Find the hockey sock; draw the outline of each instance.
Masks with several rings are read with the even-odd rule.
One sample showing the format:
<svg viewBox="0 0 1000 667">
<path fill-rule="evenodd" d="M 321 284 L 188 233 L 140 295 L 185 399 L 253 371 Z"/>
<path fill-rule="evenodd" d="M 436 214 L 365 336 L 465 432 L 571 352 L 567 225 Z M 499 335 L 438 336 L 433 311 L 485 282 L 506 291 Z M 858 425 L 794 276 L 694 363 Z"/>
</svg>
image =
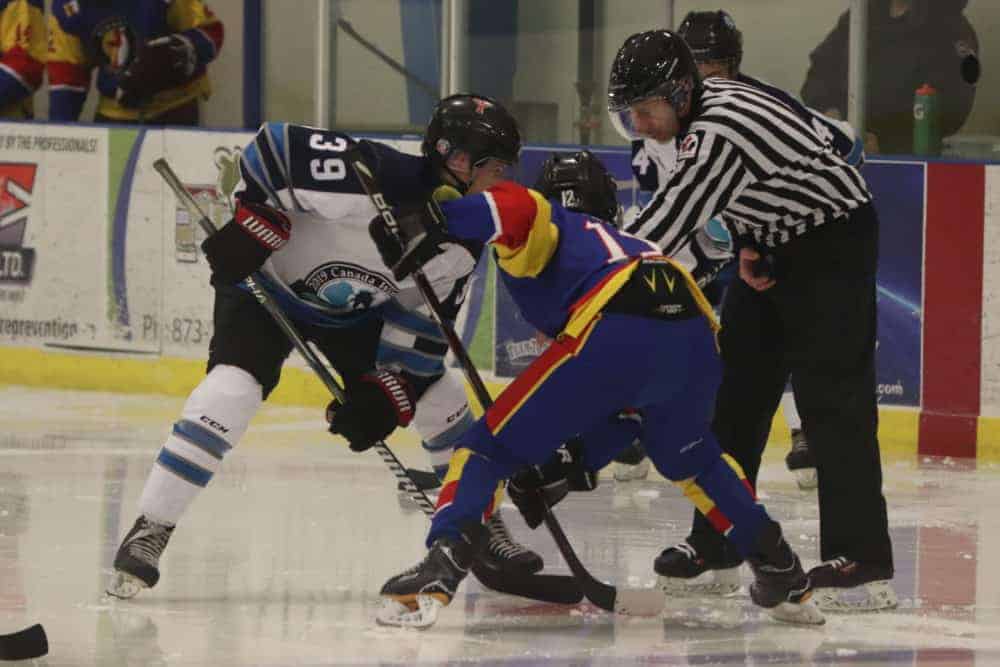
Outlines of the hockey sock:
<svg viewBox="0 0 1000 667">
<path fill-rule="evenodd" d="M 475 422 L 470 411 L 466 409 L 463 414 L 459 417 L 443 431 L 434 436 L 422 441 L 422 446 L 426 452 L 433 469 L 438 478 L 443 481 L 447 473 L 455 447 L 461 435 L 467 431 Z"/>
<path fill-rule="evenodd" d="M 450 460 L 459 439 L 475 422 L 469 409 L 463 381 L 459 375 L 453 371 L 449 370 L 425 390 L 418 400 L 414 425 L 422 438 L 422 447 L 426 451 L 431 465 L 439 480 L 443 480 L 448 470 Z"/>
<path fill-rule="evenodd" d="M 755 495 L 740 466 L 726 453 L 711 462 L 708 467 L 694 477 L 675 482 L 715 528 L 729 539 L 743 556 L 753 553 L 756 537 L 764 522 L 770 520 L 763 506 L 756 502 Z"/>
<path fill-rule="evenodd" d="M 215 367 L 191 393 L 178 419 L 160 451 L 145 484 L 139 504 L 140 513 L 155 522 L 174 526 L 200 490 L 206 486 L 220 466 L 224 456 L 242 437 L 262 401 L 262 387 L 250 374 L 234 366 L 221 365 Z"/>
</svg>

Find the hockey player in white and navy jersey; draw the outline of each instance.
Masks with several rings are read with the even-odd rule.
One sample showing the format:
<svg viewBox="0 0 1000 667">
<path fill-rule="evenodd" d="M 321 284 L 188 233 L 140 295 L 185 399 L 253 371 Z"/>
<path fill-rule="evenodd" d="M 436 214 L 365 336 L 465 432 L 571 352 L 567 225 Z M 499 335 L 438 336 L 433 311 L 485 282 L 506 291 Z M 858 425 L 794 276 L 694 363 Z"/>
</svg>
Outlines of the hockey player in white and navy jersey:
<svg viewBox="0 0 1000 667">
<path fill-rule="evenodd" d="M 741 82 L 763 90 L 779 99 L 830 141 L 834 151 L 852 166 L 861 167 L 865 158 L 863 142 L 849 123 L 830 118 L 806 106 L 789 94 L 771 85 L 746 75 L 740 69 L 743 53 L 743 35 L 729 14 L 722 10 L 689 12 L 681 23 L 677 32 L 690 47 L 702 79 L 717 77 Z M 695 237 L 688 248 L 698 256 L 695 273 L 708 274 L 712 279 L 702 286 L 706 295 L 716 308 L 720 307 L 726 288 L 736 276 L 732 241 L 721 218 L 713 218 Z M 656 195 L 666 183 L 677 162 L 677 139 L 663 143 L 647 138 L 632 141 L 632 168 L 641 189 Z M 815 465 L 795 402 L 793 391 L 784 392 L 781 401 L 782 410 L 791 434 L 792 446 L 786 458 L 786 465 L 795 475 L 799 486 L 804 490 L 815 489 L 817 482 Z M 639 453 L 633 450 L 624 452 L 616 459 L 615 478 L 625 480 L 644 477 L 649 466 Z"/>
<path fill-rule="evenodd" d="M 461 375 L 443 365 L 448 346 L 412 279 L 397 280 L 387 271 L 367 229 L 375 209 L 345 157 L 354 150 L 373 171 L 388 201 L 395 206 L 419 205 L 429 200 L 440 185 L 463 190 L 483 165 L 516 163 L 521 139 L 514 119 L 500 104 L 480 96 L 456 95 L 440 102 L 425 134 L 422 156 L 407 155 L 381 142 L 355 139 L 335 131 L 281 123 L 266 123 L 240 155 L 241 182 L 234 196 L 234 218 L 203 243 L 215 290 L 214 333 L 210 344 L 207 375 L 189 397 L 153 465 L 139 501 L 139 517 L 119 548 L 108 593 L 125 599 L 158 582 L 159 559 L 178 521 L 245 433 L 253 416 L 279 381 L 281 368 L 293 346 L 242 282 L 252 273 L 294 322 L 300 334 L 318 348 L 344 380 L 347 402 L 332 402 L 327 412 L 331 432 L 344 436 L 353 451 L 363 451 L 412 421 L 434 466 L 445 472 L 455 441 L 472 423 Z M 463 299 L 465 284 L 483 248 L 468 244 L 451 246 L 424 270 L 448 317 L 453 320 Z M 512 541 L 500 517 L 487 524 L 490 540 L 481 555 L 488 567 L 531 574 L 543 568 L 541 557 Z M 455 150 L 471 156 L 471 169 L 459 174 L 446 165 Z"/>
<path fill-rule="evenodd" d="M 656 242 L 668 257 L 690 254 L 697 237 L 713 218 L 721 218 L 735 240 L 739 280 L 732 281 L 723 303 L 720 342 L 724 368 L 712 429 L 725 450 L 739 462 L 754 485 L 774 414 L 789 374 L 817 463 L 822 565 L 809 572 L 822 607 L 845 606 L 838 589 L 864 586 L 868 597 L 851 608 L 885 608 L 897 604 L 890 582 L 894 572 L 877 435 L 877 403 L 875 389 L 876 291 L 878 221 L 869 190 L 859 171 L 834 150 L 830 136 L 773 92 L 745 82 L 701 77 L 689 47 L 677 33 L 655 29 L 629 37 L 616 56 L 610 75 L 608 109 L 615 128 L 628 139 L 678 140 L 677 163 L 665 183 L 625 231 Z M 658 558 L 656 569 L 661 576 L 693 578 L 714 570 L 734 570 L 740 559 L 728 559 L 724 538 L 712 529 L 695 527 L 687 545 L 684 572 Z"/>
</svg>

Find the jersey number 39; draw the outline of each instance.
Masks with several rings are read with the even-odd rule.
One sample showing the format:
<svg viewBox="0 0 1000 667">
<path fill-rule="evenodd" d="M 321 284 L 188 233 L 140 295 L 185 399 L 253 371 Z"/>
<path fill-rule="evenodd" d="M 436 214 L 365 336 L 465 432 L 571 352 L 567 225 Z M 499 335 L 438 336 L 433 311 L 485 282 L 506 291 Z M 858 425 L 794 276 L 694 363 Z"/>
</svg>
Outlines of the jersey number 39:
<svg viewBox="0 0 1000 667">
<path fill-rule="evenodd" d="M 309 164 L 311 177 L 317 181 L 333 181 L 345 179 L 346 173 L 345 161 L 341 158 L 327 157 L 312 159 Z M 338 137 L 333 141 L 324 141 L 324 134 L 317 133 L 310 136 L 309 145 L 312 150 L 342 153 L 347 147 L 349 143 L 342 137 Z"/>
</svg>

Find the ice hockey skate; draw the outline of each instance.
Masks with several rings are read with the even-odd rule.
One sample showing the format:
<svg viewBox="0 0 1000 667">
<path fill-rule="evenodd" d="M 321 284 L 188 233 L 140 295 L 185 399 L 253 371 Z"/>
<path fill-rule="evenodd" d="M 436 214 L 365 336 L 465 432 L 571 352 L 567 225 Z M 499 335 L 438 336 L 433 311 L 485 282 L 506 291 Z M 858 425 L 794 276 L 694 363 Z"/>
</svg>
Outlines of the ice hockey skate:
<svg viewBox="0 0 1000 667">
<path fill-rule="evenodd" d="M 612 471 L 615 482 L 626 482 L 647 479 L 651 465 L 641 441 L 641 431 L 633 442 L 615 457 Z M 629 422 L 635 424 L 641 429 L 643 423 L 643 415 L 637 410 L 624 410 L 616 416 L 619 421 L 624 423 Z"/>
<path fill-rule="evenodd" d="M 772 523 L 763 530 L 757 541 L 759 554 L 747 560 L 756 580 L 750 585 L 750 597 L 755 604 L 769 611 L 772 617 L 780 621 L 793 624 L 816 625 L 825 623 L 825 618 L 811 599 L 813 591 L 810 577 L 805 574 L 798 557 L 783 538 L 778 524 Z"/>
<path fill-rule="evenodd" d="M 658 586 L 668 595 L 677 596 L 732 595 L 740 591 L 741 583 L 739 570 L 742 560 L 731 548 L 726 548 L 726 553 L 708 556 L 710 550 L 704 549 L 699 553 L 697 538 L 689 537 L 688 539 L 664 550 L 654 561 L 654 569 L 658 576 Z"/>
<path fill-rule="evenodd" d="M 425 628 L 434 624 L 440 609 L 451 602 L 458 587 L 467 574 L 476 553 L 476 545 L 464 539 L 441 537 L 434 542 L 426 556 L 420 563 L 389 579 L 381 588 L 382 604 L 376 615 L 376 622 L 383 625 L 418 628 Z"/>
<path fill-rule="evenodd" d="M 523 574 L 534 574 L 542 570 L 544 566 L 544 562 L 540 555 L 515 541 L 506 526 L 498 509 L 485 524 L 488 536 L 484 544 L 480 558 L 481 563 L 492 569 L 504 572 Z"/>
<path fill-rule="evenodd" d="M 648 477 L 651 464 L 641 443 L 635 442 L 614 458 L 613 475 L 616 482 L 626 482 L 643 480 Z"/>
<path fill-rule="evenodd" d="M 895 591 L 891 584 L 893 572 L 891 567 L 860 563 L 843 557 L 839 557 L 825 562 L 809 571 L 809 576 L 815 591 L 814 598 L 818 607 L 826 611 L 845 612 L 866 612 L 892 609 L 898 606 L 898 599 Z"/>
<path fill-rule="evenodd" d="M 815 459 L 810 448 L 804 432 L 800 429 L 792 429 L 791 433 L 792 441 L 792 446 L 786 458 L 786 465 L 789 471 L 795 475 L 798 486 L 802 490 L 811 490 L 817 488 L 818 482 Z"/>
<path fill-rule="evenodd" d="M 175 527 L 152 522 L 144 516 L 140 516 L 122 542 L 114 560 L 114 575 L 106 590 L 109 595 L 123 599 L 133 598 L 140 590 L 154 587 L 161 576 L 158 567 L 160 558 Z"/>
</svg>

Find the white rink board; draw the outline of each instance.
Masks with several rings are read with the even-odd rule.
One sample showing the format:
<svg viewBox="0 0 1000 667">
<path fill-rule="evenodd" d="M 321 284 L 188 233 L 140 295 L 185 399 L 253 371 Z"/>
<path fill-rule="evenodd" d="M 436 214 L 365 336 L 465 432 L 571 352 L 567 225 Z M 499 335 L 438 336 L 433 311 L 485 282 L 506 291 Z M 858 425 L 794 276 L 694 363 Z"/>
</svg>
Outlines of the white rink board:
<svg viewBox="0 0 1000 667">
<path fill-rule="evenodd" d="M 1000 416 L 1000 165 L 987 165 L 985 169 L 985 196 L 984 219 L 983 262 L 982 342 L 981 372 L 981 401 L 980 414 L 990 416 Z"/>
<path fill-rule="evenodd" d="M 250 132 L 218 132 L 0 123 L 0 247 L 0 344 L 38 347 L 49 346 L 136 353 L 203 360 L 211 337 L 213 292 L 209 286 L 209 270 L 199 247 L 205 236 L 152 167 L 154 160 L 164 156 L 218 227 L 229 219 L 229 198 L 238 181 L 237 161 L 241 149 L 254 135 Z M 419 140 L 381 140 L 405 152 L 420 153 Z"/>
<path fill-rule="evenodd" d="M 108 213 L 108 130 L 97 128 L 0 123 L 0 234 L 5 234 L 3 244 L 11 253 L 34 252 L 29 278 L 27 266 L 10 267 L 12 281 L 0 281 L 0 342 L 5 345 L 39 346 L 45 341 L 84 345 L 112 345 L 115 333 L 108 317 L 109 246 L 105 223 Z M 28 188 L 21 176 L 26 173 L 34 176 Z"/>
<path fill-rule="evenodd" d="M 151 155 L 141 166 L 146 172 L 145 176 L 158 183 L 162 188 L 159 212 L 162 223 L 160 239 L 162 249 L 161 262 L 163 281 L 162 306 L 155 325 L 160 337 L 163 355 L 184 358 L 205 358 L 212 329 L 213 290 L 209 288 L 210 269 L 199 247 L 205 236 L 194 220 L 190 219 L 173 194 L 150 165 L 158 155 Z M 162 153 L 217 227 L 226 223 L 230 216 L 228 198 L 218 190 L 231 190 L 236 158 L 240 148 L 252 138 L 253 133 L 216 133 L 193 131 L 171 131 L 165 133 Z"/>
</svg>

